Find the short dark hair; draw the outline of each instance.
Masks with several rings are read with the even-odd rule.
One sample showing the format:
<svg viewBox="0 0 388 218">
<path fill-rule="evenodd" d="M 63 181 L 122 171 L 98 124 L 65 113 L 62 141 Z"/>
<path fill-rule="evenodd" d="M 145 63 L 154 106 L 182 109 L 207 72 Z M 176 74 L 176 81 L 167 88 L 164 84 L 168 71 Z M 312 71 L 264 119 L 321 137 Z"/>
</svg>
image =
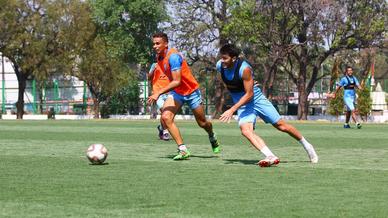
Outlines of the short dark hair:
<svg viewBox="0 0 388 218">
<path fill-rule="evenodd" d="M 168 38 L 167 34 L 162 32 L 158 32 L 158 33 L 153 34 L 152 38 L 161 38 L 166 42 L 168 42 Z"/>
<path fill-rule="evenodd" d="M 240 53 L 240 49 L 239 49 L 233 44 L 228 44 L 230 43 L 223 45 L 220 50 L 220 54 L 223 55 L 229 55 L 231 57 L 238 57 Z"/>
</svg>

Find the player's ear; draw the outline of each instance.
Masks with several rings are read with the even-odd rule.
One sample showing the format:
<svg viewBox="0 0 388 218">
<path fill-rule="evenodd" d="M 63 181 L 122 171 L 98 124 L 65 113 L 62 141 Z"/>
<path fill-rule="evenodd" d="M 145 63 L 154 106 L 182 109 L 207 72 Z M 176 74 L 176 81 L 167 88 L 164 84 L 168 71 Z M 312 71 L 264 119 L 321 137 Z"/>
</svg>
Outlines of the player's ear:
<svg viewBox="0 0 388 218">
<path fill-rule="evenodd" d="M 237 59 L 237 57 L 233 57 L 232 60 L 234 63 Z"/>
</svg>

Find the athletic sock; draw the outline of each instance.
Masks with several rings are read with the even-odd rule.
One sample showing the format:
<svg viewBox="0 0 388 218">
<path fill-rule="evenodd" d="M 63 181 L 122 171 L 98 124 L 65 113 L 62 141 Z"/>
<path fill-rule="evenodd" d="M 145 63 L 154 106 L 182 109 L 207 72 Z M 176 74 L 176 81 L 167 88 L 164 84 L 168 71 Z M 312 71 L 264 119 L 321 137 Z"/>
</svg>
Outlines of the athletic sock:
<svg viewBox="0 0 388 218">
<path fill-rule="evenodd" d="M 301 140 L 299 140 L 299 143 L 303 145 L 304 149 L 309 153 L 314 152 L 314 148 L 303 136 Z"/>
<path fill-rule="evenodd" d="M 275 156 L 269 148 L 265 145 L 264 146 L 262 149 L 259 150 L 267 157 L 270 156 Z"/>
<path fill-rule="evenodd" d="M 182 144 L 178 146 L 178 150 L 182 151 L 186 151 L 187 149 L 186 145 L 184 144 Z"/>
<path fill-rule="evenodd" d="M 168 134 L 170 132 L 166 129 L 164 129 L 163 132 L 163 134 Z"/>
</svg>

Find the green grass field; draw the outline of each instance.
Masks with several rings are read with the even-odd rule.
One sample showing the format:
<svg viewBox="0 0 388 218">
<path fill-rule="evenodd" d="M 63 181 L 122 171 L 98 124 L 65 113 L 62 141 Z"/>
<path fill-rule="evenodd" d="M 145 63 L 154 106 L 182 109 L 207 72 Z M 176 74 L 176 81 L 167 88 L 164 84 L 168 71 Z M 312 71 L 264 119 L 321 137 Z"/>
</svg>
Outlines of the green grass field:
<svg viewBox="0 0 388 218">
<path fill-rule="evenodd" d="M 213 155 L 205 132 L 190 121 L 177 121 L 186 142 L 192 153 L 190 160 L 173 162 L 170 158 L 176 153 L 176 145 L 172 142 L 165 142 L 157 139 L 156 121 L 115 121 L 111 120 L 81 121 L 10 121 L 0 120 L 0 217 L 388 217 L 388 124 L 365 124 L 361 130 L 354 129 L 343 129 L 341 123 L 329 123 L 297 122 L 293 123 L 315 147 L 320 157 L 320 162 L 315 165 L 310 164 L 303 147 L 286 134 L 276 131 L 272 126 L 259 123 L 255 132 L 262 136 L 274 153 L 280 157 L 281 162 L 277 167 L 261 168 L 254 164 L 263 157 L 243 139 L 235 122 L 230 124 L 213 122 L 223 149 L 221 155 Z M 85 150 L 91 143 L 103 143 L 109 150 L 107 164 L 98 166 L 89 164 L 85 156 Z"/>
</svg>

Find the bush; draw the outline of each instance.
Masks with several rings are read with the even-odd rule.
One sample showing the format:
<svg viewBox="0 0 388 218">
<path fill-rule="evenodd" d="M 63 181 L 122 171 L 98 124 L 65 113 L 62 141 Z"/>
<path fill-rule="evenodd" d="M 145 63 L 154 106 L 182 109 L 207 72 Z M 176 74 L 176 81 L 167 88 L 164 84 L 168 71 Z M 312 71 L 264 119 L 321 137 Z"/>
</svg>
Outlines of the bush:
<svg viewBox="0 0 388 218">
<path fill-rule="evenodd" d="M 343 99 L 343 92 L 342 90 L 338 92 L 335 98 L 329 100 L 328 113 L 332 115 L 337 116 L 337 117 L 343 113 L 345 105 Z"/>
<path fill-rule="evenodd" d="M 101 111 L 100 111 L 102 119 L 103 118 L 108 118 L 110 114 L 130 114 L 139 113 L 137 112 L 139 105 L 138 106 L 139 98 L 139 89 L 137 81 L 132 81 L 128 86 L 121 89 L 117 92 L 111 96 L 107 97 L 105 97 L 105 99 L 101 107 Z"/>
<path fill-rule="evenodd" d="M 370 89 L 366 87 L 361 88 L 363 89 L 357 90 L 358 97 L 357 100 L 357 109 L 360 115 L 363 120 L 367 120 L 367 118 L 371 111 L 372 107 L 372 101 L 371 96 Z"/>
</svg>

